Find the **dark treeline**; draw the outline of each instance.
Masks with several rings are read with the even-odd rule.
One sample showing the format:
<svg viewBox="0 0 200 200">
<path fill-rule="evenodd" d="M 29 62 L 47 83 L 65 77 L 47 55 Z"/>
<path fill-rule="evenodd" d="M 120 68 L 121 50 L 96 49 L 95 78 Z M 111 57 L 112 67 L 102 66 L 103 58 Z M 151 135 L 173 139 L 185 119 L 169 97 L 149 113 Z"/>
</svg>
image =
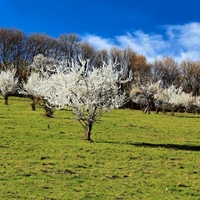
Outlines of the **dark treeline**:
<svg viewBox="0 0 200 200">
<path fill-rule="evenodd" d="M 19 30 L 15 29 L 0 28 L 0 70 L 13 67 L 17 70 L 17 76 L 19 76 L 19 80 L 24 80 L 26 81 L 30 73 L 29 66 L 32 62 L 35 55 L 42 54 L 46 57 L 50 57 L 58 60 L 65 58 L 69 59 L 73 58 L 76 59 L 78 54 L 84 59 L 89 59 L 91 64 L 100 67 L 102 63 L 102 60 L 107 61 L 110 59 L 114 61 L 117 59 L 121 66 L 127 66 L 127 72 L 132 71 L 133 75 L 132 83 L 124 85 L 124 89 L 129 90 L 133 82 L 137 82 L 140 84 L 145 84 L 149 82 L 154 82 L 160 80 L 162 81 L 163 87 L 167 87 L 173 84 L 178 87 L 182 86 L 185 92 L 189 93 L 191 92 L 195 95 L 200 95 L 200 62 L 196 62 L 189 60 L 184 60 L 179 64 L 169 57 L 165 57 L 161 59 L 157 59 L 152 63 L 148 63 L 145 56 L 136 54 L 131 48 L 123 49 L 119 49 L 115 47 L 111 48 L 109 51 L 105 49 L 97 50 L 87 42 L 82 42 L 77 34 L 62 34 L 57 38 L 50 37 L 44 34 L 35 33 L 35 34 L 28 35 Z"/>
</svg>

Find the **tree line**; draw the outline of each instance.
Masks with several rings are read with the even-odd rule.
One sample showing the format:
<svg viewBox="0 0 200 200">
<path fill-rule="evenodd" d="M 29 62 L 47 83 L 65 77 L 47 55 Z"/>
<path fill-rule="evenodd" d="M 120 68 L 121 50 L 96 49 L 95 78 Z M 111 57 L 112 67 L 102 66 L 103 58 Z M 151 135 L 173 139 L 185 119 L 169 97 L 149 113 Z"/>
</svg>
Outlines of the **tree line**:
<svg viewBox="0 0 200 200">
<path fill-rule="evenodd" d="M 36 56 L 41 54 L 46 57 L 58 60 L 68 59 L 67 60 L 73 59 L 77 60 L 78 55 L 84 60 L 89 60 L 89 65 L 94 66 L 98 68 L 102 66 L 103 62 L 107 62 L 110 60 L 114 62 L 116 61 L 120 64 L 116 67 L 120 68 L 126 67 L 127 72 L 132 71 L 132 80 L 128 83 L 122 85 L 123 89 L 129 92 L 131 89 L 133 84 L 146 85 L 153 82 L 161 81 L 163 88 L 167 88 L 174 84 L 177 88 L 182 87 L 184 92 L 188 93 L 192 93 L 193 96 L 200 96 L 200 61 L 183 60 L 181 63 L 178 63 L 170 57 L 165 57 L 158 59 L 151 63 L 148 63 L 145 56 L 136 54 L 134 50 L 129 48 L 121 49 L 114 47 L 109 50 L 104 49 L 96 50 L 90 43 L 81 40 L 77 34 L 61 34 L 57 39 L 44 34 L 36 33 L 28 35 L 21 31 L 16 29 L 0 28 L 0 68 L 1 70 L 13 68 L 16 70 L 16 75 L 19 79 L 19 83 L 24 80 L 26 82 L 31 73 L 31 69 L 30 66 Z M 128 106 L 136 106 L 129 102 Z"/>
</svg>

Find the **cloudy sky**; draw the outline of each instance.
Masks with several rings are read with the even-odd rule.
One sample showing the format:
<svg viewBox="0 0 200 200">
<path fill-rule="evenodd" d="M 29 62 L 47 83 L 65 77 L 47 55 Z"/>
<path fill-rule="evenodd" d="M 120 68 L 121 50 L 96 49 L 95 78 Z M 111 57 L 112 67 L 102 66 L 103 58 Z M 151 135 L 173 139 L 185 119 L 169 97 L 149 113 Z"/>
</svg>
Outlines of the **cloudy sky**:
<svg viewBox="0 0 200 200">
<path fill-rule="evenodd" d="M 109 0 L 25 0 L 0 0 L 0 27 L 12 28 L 16 28 L 21 30 L 28 34 L 35 33 L 45 33 L 50 36 L 57 37 L 61 34 L 66 33 L 75 33 L 98 49 L 104 48 L 108 49 L 114 46 L 121 48 L 132 48 L 136 53 L 145 55 L 148 61 L 151 62 L 157 58 L 169 56 L 178 61 L 185 59 L 200 60 L 200 16 L 199 12 L 200 4 L 200 0 Z"/>
</svg>

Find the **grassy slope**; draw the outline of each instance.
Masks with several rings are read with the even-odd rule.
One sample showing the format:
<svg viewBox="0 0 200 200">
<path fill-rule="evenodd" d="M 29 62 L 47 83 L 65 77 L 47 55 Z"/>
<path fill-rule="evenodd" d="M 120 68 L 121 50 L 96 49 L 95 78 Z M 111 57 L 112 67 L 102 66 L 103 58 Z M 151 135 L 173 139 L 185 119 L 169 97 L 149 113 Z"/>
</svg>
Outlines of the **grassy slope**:
<svg viewBox="0 0 200 200">
<path fill-rule="evenodd" d="M 69 199 L 101 199 L 105 200 L 126 199 L 159 199 L 185 199 L 187 200 L 200 199 L 200 116 L 189 114 L 177 114 L 174 116 L 158 114 L 144 115 L 140 111 L 130 110 L 114 110 L 109 113 L 105 113 L 100 123 L 94 125 L 92 138 L 95 143 L 89 143 L 83 139 L 83 132 L 82 128 L 72 117 L 71 111 L 64 110 L 55 112 L 54 118 L 50 119 L 43 117 L 44 111 L 39 107 L 35 112 L 31 111 L 29 99 L 10 97 L 9 102 L 10 106 L 4 106 L 2 97 L 0 100 L 0 193 L 0 199 L 54 199 L 58 200 Z"/>
</svg>

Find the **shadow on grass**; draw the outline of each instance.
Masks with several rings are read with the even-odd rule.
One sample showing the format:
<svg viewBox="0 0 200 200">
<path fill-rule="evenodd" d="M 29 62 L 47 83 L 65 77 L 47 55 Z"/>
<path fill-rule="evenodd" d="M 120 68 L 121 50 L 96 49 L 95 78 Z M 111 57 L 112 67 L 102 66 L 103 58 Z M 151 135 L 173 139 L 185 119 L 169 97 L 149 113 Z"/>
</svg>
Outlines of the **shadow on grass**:
<svg viewBox="0 0 200 200">
<path fill-rule="evenodd" d="M 200 118 L 200 115 L 174 115 L 175 117 L 180 118 Z"/>
<path fill-rule="evenodd" d="M 102 143 L 114 144 L 131 145 L 138 147 L 143 147 L 156 148 L 160 148 L 158 147 L 162 148 L 178 150 L 196 151 L 200 151 L 200 146 L 194 145 L 188 145 L 182 144 L 184 145 L 178 144 L 157 144 L 141 142 L 142 143 L 137 142 L 135 143 L 127 142 L 127 143 L 111 141 L 105 141 Z M 97 143 L 99 143 L 98 141 Z"/>
<path fill-rule="evenodd" d="M 143 147 L 158 148 L 158 147 L 170 149 L 179 150 L 197 151 L 200 151 L 200 146 L 192 145 L 188 145 L 172 144 L 159 144 L 145 143 L 141 142 L 143 143 L 130 143 L 128 144 L 133 145 L 139 147 Z"/>
</svg>

